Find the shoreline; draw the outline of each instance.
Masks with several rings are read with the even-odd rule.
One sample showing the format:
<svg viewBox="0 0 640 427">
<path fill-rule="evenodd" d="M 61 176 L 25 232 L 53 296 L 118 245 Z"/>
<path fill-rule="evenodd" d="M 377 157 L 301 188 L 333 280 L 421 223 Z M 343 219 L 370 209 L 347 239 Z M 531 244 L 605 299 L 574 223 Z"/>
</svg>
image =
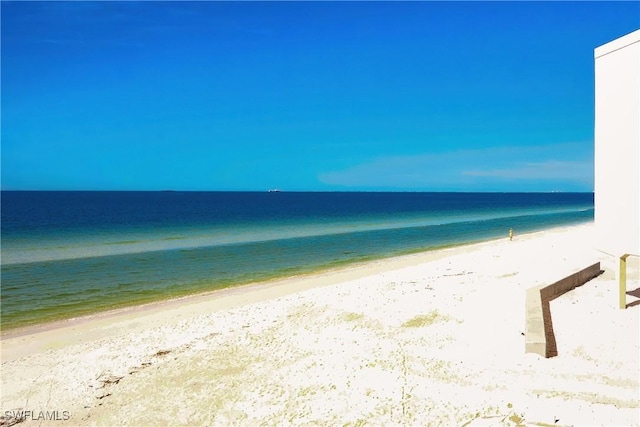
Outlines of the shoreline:
<svg viewBox="0 0 640 427">
<path fill-rule="evenodd" d="M 1 336 L 49 323 L 57 323 L 98 313 L 114 312 L 136 306 L 186 297 L 253 283 L 271 282 L 290 277 L 316 274 L 382 259 L 482 242 L 504 237 L 509 229 L 494 222 L 485 224 L 486 228 L 457 229 L 448 230 L 446 225 L 434 231 L 420 229 L 410 232 L 407 242 L 403 233 L 396 236 L 392 230 L 377 230 L 388 234 L 363 237 L 363 245 L 350 237 L 341 237 L 339 243 L 326 243 L 327 250 L 321 249 L 316 252 L 312 245 L 326 242 L 283 240 L 282 248 L 270 246 L 262 247 L 263 242 L 255 242 L 256 247 L 201 247 L 190 250 L 184 254 L 182 248 L 169 251 L 150 251 L 141 256 L 139 261 L 126 255 L 122 258 L 91 258 L 91 262 L 81 258 L 68 260 L 71 264 L 33 264 L 17 265 L 13 271 L 11 265 L 3 266 L 3 278 L 7 279 L 8 291 L 3 306 Z M 593 222 L 593 218 L 556 218 L 552 221 L 542 214 L 535 224 L 515 224 L 519 232 L 526 233 Z M 65 270 L 52 274 L 46 273 L 61 268 L 78 271 L 84 279 L 76 279 L 66 275 Z M 250 250 L 265 252 L 252 261 L 248 255 Z M 299 256 L 293 249 L 298 245 L 305 247 Z M 164 267 L 161 260 L 176 260 Z M 42 292 L 38 295 L 35 290 L 42 286 Z"/>
<path fill-rule="evenodd" d="M 120 334 L 142 331 L 151 327 L 169 327 L 184 319 L 241 308 L 248 305 L 266 302 L 320 288 L 358 280 L 382 274 L 391 274 L 396 271 L 417 266 L 442 259 L 481 250 L 492 245 L 524 242 L 540 236 L 565 233 L 575 229 L 593 227 L 593 223 L 556 227 L 515 236 L 512 243 L 507 237 L 468 244 L 453 246 L 438 250 L 428 251 L 388 258 L 384 258 L 316 273 L 242 285 L 166 300 L 157 301 L 141 305 L 136 305 L 76 318 L 45 323 L 16 330 L 3 331 L 0 341 L 3 361 L 18 358 L 30 353 L 103 339 L 116 333 Z"/>
<path fill-rule="evenodd" d="M 392 264 L 394 269 L 428 261 L 490 243 L 507 239 L 508 236 L 466 243 L 446 245 L 399 255 L 385 256 L 364 261 L 348 262 L 344 265 L 336 267 L 320 268 L 307 273 L 239 284 L 233 284 L 217 289 L 174 297 L 164 298 L 140 304 L 128 305 L 81 316 L 63 319 L 57 319 L 4 329 L 0 333 L 0 340 L 25 336 L 58 329 L 69 328 L 91 322 L 148 313 L 153 313 L 169 308 L 236 296 L 240 293 L 249 293 L 260 290 L 271 291 L 275 288 L 284 287 L 282 295 L 309 289 L 309 282 L 315 282 L 319 279 L 329 285 L 344 278 L 356 279 L 385 270 Z M 594 223 L 590 222 L 560 226 L 524 233 L 516 236 L 516 239 L 532 238 L 537 233 L 559 231 Z M 302 281 L 302 285 L 293 289 L 293 284 Z M 279 291 L 273 294 L 280 296 Z"/>
<path fill-rule="evenodd" d="M 130 305 L 126 304 L 113 308 L 75 317 L 54 319 L 6 328 L 2 327 L 0 331 L 0 340 L 13 337 L 76 325 L 91 321 L 92 319 L 111 318 L 121 315 L 126 315 L 130 312 L 139 312 L 152 311 L 165 306 L 173 306 L 182 302 L 186 304 L 191 300 L 195 300 L 227 296 L 236 292 L 251 291 L 259 287 L 275 287 L 282 286 L 291 281 L 306 280 L 313 280 L 316 276 L 329 275 L 350 274 L 351 270 L 356 270 L 368 268 L 378 263 L 396 260 L 400 264 L 404 258 L 408 259 L 415 257 L 421 258 L 440 251 L 454 250 L 501 240 L 508 237 L 494 237 L 490 238 L 461 243 L 455 243 L 407 252 L 403 254 L 386 256 L 384 255 L 365 260 L 339 262 L 339 266 L 321 266 L 299 274 L 278 276 L 264 280 L 260 280 L 243 283 L 231 284 L 215 289 L 180 295 L 160 297 L 144 303 Z M 557 226 L 531 231 L 518 235 L 519 238 L 537 233 L 593 224 L 593 220 L 574 224 Z"/>
<path fill-rule="evenodd" d="M 4 331 L 0 335 L 0 341 L 43 333 L 56 330 L 72 328 L 89 323 L 123 319 L 133 316 L 152 315 L 169 309 L 218 301 L 223 302 L 227 299 L 239 299 L 242 305 L 265 300 L 262 296 L 255 298 L 260 293 L 268 294 L 270 299 L 318 287 L 327 286 L 344 281 L 358 279 L 384 271 L 410 266 L 444 257 L 456 253 L 444 251 L 461 251 L 504 239 L 500 238 L 479 242 L 451 246 L 408 254 L 357 262 L 342 267 L 323 269 L 309 273 L 235 285 L 209 291 L 172 298 L 154 301 L 143 304 L 127 306 L 79 317 L 50 321 L 37 324 L 14 328 Z"/>
</svg>

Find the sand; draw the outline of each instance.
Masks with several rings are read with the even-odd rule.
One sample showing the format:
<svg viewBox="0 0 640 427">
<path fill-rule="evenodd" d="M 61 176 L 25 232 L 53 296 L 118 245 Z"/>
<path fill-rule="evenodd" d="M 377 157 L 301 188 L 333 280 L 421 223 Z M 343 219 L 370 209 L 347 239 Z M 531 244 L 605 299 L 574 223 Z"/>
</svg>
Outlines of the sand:
<svg viewBox="0 0 640 427">
<path fill-rule="evenodd" d="M 514 237 L 440 251 L 389 259 L 326 273 L 233 289 L 33 329 L 2 337 L 1 416 L 14 410 L 32 410 L 21 425 L 412 425 L 640 425 L 639 305 L 634 303 L 625 310 L 618 309 L 617 285 L 607 256 L 593 249 L 593 224 L 586 224 Z M 559 355 L 549 359 L 524 352 L 525 289 L 557 280 L 600 260 L 606 270 L 601 276 L 551 302 L 551 308 Z M 632 274 L 627 288 L 632 291 L 640 287 Z"/>
</svg>

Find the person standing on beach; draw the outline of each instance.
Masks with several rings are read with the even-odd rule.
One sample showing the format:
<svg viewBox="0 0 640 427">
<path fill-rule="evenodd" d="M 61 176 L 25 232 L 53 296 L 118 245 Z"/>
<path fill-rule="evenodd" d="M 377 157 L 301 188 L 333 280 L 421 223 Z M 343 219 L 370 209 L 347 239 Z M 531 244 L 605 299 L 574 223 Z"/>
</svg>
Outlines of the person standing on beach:
<svg viewBox="0 0 640 427">
<path fill-rule="evenodd" d="M 513 238 L 513 230 L 514 229 L 510 228 L 509 233 L 509 238 L 511 242 Z"/>
</svg>

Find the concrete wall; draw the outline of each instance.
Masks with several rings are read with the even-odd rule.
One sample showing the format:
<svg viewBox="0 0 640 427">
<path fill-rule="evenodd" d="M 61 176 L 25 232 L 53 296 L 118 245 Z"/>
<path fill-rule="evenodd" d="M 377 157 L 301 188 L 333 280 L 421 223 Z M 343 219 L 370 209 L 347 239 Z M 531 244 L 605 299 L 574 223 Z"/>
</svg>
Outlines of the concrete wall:
<svg viewBox="0 0 640 427">
<path fill-rule="evenodd" d="M 595 196 L 595 224 L 597 237 L 596 248 L 611 255 L 618 256 L 625 254 L 640 255 L 640 58 L 640 29 L 595 49 Z"/>
<path fill-rule="evenodd" d="M 552 284 L 533 287 L 526 290 L 525 311 L 525 353 L 536 353 L 546 358 L 554 357 L 558 355 L 557 345 L 554 332 L 550 307 L 550 301 L 586 283 L 596 277 L 601 273 L 599 262 L 590 266 Z"/>
</svg>

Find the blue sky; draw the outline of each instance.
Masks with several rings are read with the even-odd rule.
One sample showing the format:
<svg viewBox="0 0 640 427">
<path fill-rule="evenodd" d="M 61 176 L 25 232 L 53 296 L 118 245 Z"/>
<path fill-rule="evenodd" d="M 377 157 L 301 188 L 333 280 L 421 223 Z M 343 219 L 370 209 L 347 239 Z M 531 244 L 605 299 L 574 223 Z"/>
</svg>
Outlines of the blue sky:
<svg viewBox="0 0 640 427">
<path fill-rule="evenodd" d="M 69 2 L 1 2 L 2 142 L 2 190 L 263 190 L 276 187 L 284 190 L 485 191 L 593 191 L 593 48 L 640 28 L 640 2 Z"/>
</svg>

